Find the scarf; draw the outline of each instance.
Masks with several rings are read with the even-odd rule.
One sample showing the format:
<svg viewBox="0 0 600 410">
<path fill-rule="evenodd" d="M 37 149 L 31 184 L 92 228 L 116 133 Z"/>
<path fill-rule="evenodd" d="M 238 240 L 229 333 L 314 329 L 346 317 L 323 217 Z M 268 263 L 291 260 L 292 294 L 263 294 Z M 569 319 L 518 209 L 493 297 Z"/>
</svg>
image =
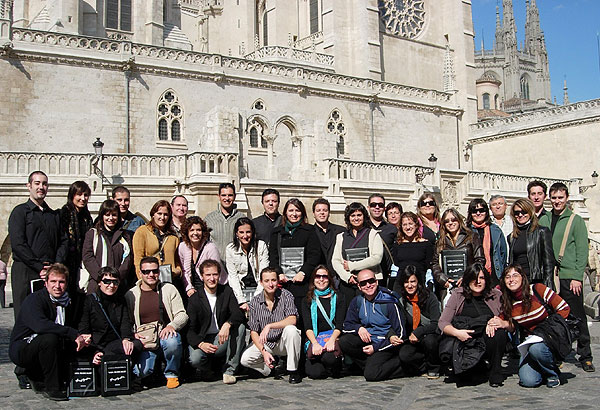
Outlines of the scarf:
<svg viewBox="0 0 600 410">
<path fill-rule="evenodd" d="M 420 308 L 418 304 L 419 298 L 418 300 L 418 295 L 415 291 L 415 293 L 412 297 L 407 295 L 407 299 L 411 302 L 412 306 L 413 328 L 414 331 L 419 325 L 421 320 L 421 315 Z"/>
<path fill-rule="evenodd" d="M 483 246 L 486 263 L 485 262 L 485 267 L 488 272 L 492 273 L 491 250 L 491 237 L 490 228 L 489 224 L 485 223 L 479 224 L 472 222 L 472 225 L 476 228 L 483 228 L 484 230 Z"/>
<path fill-rule="evenodd" d="M 524 224 L 516 224 L 519 229 L 523 231 L 527 230 L 527 229 L 531 223 L 531 220 L 530 220 Z"/>
<path fill-rule="evenodd" d="M 293 235 L 295 230 L 301 225 L 302 221 L 299 221 L 295 223 L 290 223 L 288 220 L 285 225 L 285 232 L 291 234 L 289 235 Z"/>
<path fill-rule="evenodd" d="M 336 303 L 337 297 L 336 293 L 332 291 L 331 287 L 329 287 L 322 291 L 315 289 L 313 299 L 311 302 L 311 314 L 312 328 L 315 338 L 318 334 L 317 319 L 317 313 L 318 305 L 321 305 L 322 310 L 322 306 L 317 298 L 329 295 L 333 292 L 333 294 L 331 297 L 331 304 L 329 316 L 327 319 L 332 325 L 334 320 L 336 311 Z"/>
<path fill-rule="evenodd" d="M 56 306 L 57 315 L 54 323 L 65 326 L 65 308 L 70 304 L 71 300 L 67 292 L 65 292 L 60 298 L 56 298 L 49 294 L 50 299 Z"/>
</svg>

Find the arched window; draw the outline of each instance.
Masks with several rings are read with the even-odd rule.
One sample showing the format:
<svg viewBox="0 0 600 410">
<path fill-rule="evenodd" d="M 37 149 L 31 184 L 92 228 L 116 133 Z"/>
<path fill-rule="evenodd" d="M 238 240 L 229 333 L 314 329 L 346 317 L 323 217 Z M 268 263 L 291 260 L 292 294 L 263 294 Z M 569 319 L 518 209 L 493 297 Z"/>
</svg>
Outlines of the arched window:
<svg viewBox="0 0 600 410">
<path fill-rule="evenodd" d="M 498 99 L 499 101 L 499 96 L 497 93 L 494 97 L 494 109 L 498 110 L 499 108 Z"/>
<path fill-rule="evenodd" d="M 130 0 L 106 0 L 105 5 L 106 3 L 106 28 L 127 31 L 131 31 L 132 9 L 131 5 L 132 1 Z"/>
<path fill-rule="evenodd" d="M 250 143 L 250 148 L 260 148 L 266 149 L 268 146 L 267 141 L 264 137 L 263 126 L 260 122 L 253 118 L 250 123 L 249 133 Z M 259 146 L 259 139 L 260 141 L 260 147 Z"/>
<path fill-rule="evenodd" d="M 331 113 L 327 122 L 327 132 L 332 135 L 336 137 L 336 145 L 337 157 L 342 156 L 346 154 L 345 142 L 346 128 L 339 110 L 334 109 Z"/>
<path fill-rule="evenodd" d="M 161 141 L 174 141 L 178 142 L 183 140 L 182 130 L 183 110 L 176 95 L 173 90 L 167 90 L 162 94 L 158 104 L 157 112 L 158 138 Z"/>
<path fill-rule="evenodd" d="M 483 109 L 489 110 L 490 108 L 490 96 L 488 93 L 484 93 L 482 96 L 483 102 Z"/>
<path fill-rule="evenodd" d="M 526 75 L 523 75 L 520 82 L 521 86 L 521 98 L 529 100 L 530 98 L 529 87 L 529 83 L 528 79 Z"/>
<path fill-rule="evenodd" d="M 319 29 L 319 11 L 318 0 L 310 0 L 309 5 L 310 30 L 310 34 L 318 33 Z"/>
</svg>

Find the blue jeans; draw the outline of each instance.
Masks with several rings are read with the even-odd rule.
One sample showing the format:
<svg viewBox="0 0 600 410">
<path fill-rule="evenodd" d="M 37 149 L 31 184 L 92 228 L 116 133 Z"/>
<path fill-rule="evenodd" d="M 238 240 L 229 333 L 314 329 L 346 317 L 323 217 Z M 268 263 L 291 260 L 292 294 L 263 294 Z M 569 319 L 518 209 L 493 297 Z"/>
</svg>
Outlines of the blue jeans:
<svg viewBox="0 0 600 410">
<path fill-rule="evenodd" d="M 164 374 L 166 378 L 173 378 L 178 377 L 179 370 L 183 351 L 181 338 L 178 332 L 176 335 L 160 341 L 160 348 L 153 351 L 143 350 L 139 356 L 138 361 L 134 367 L 134 373 L 142 378 L 149 376 L 154 370 L 157 357 L 159 354 L 164 356 L 166 363 Z"/>
<path fill-rule="evenodd" d="M 558 369 L 552 353 L 546 344 L 542 342 L 531 344 L 527 354 L 520 359 L 519 372 L 520 384 L 525 387 L 536 387 L 542 384 L 544 377 L 545 379 L 558 377 Z"/>
<path fill-rule="evenodd" d="M 240 324 L 237 329 L 231 328 L 229 339 L 226 343 L 219 345 L 218 334 L 207 334 L 203 341 L 219 346 L 217 350 L 214 354 L 208 354 L 198 348 L 189 345 L 189 359 L 190 363 L 193 367 L 202 371 L 209 365 L 209 361 L 214 358 L 221 358 L 225 360 L 225 364 L 223 374 L 234 375 L 239 366 L 241 357 L 245 344 L 245 333 L 246 329 L 244 324 Z"/>
</svg>

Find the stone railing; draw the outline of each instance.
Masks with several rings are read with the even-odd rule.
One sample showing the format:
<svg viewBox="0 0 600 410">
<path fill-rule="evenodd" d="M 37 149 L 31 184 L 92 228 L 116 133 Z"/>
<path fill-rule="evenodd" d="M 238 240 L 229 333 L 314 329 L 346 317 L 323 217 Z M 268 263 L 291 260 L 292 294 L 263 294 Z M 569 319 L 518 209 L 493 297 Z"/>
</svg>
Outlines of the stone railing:
<svg viewBox="0 0 600 410">
<path fill-rule="evenodd" d="M 317 32 L 296 41 L 292 45 L 293 48 L 303 50 L 311 47 L 323 40 L 323 34 L 322 30 Z"/>
<path fill-rule="evenodd" d="M 418 166 L 378 163 L 337 159 L 331 158 L 325 160 L 328 166 L 330 180 L 338 180 L 342 182 L 347 182 L 386 183 L 404 185 L 416 185 L 416 173 L 432 170 L 431 168 Z"/>
<path fill-rule="evenodd" d="M 113 40 L 124 41 L 131 41 L 133 37 L 133 33 L 131 32 L 114 29 L 105 28 L 106 33 L 107 37 L 108 38 Z"/>
<path fill-rule="evenodd" d="M 245 58 L 252 60 L 258 60 L 281 59 L 281 62 L 310 63 L 315 63 L 325 67 L 333 68 L 334 64 L 334 56 L 315 52 L 313 51 L 299 50 L 292 47 L 280 46 L 272 45 L 274 46 L 265 46 L 245 56 Z"/>
<path fill-rule="evenodd" d="M 570 180 L 563 180 L 543 178 L 528 176 L 523 176 L 474 171 L 468 171 L 467 178 L 468 191 L 470 195 L 494 191 L 492 192 L 514 193 L 518 196 L 522 196 L 526 195 L 526 188 L 528 183 L 535 179 L 544 182 L 547 186 L 551 186 L 554 182 L 560 182 L 565 183 L 568 187 Z"/>
</svg>

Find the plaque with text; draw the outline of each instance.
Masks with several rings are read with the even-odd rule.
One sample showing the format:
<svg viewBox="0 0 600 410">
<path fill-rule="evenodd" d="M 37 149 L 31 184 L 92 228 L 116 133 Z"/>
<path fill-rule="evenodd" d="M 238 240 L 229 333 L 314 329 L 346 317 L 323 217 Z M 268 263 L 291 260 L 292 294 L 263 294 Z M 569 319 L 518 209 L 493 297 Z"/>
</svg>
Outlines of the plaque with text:
<svg viewBox="0 0 600 410">
<path fill-rule="evenodd" d="M 70 364 L 70 379 L 68 389 L 68 393 L 69 397 L 81 397 L 94 396 L 98 395 L 97 380 L 95 366 L 89 362 L 74 362 Z"/>
<path fill-rule="evenodd" d="M 171 266 L 170 264 L 166 264 L 164 265 L 160 265 L 159 268 L 159 280 L 163 283 L 172 283 L 172 273 Z"/>
<path fill-rule="evenodd" d="M 466 250 L 443 250 L 441 255 L 442 263 L 442 268 L 445 275 L 450 279 L 457 280 L 461 278 L 467 266 Z"/>
<path fill-rule="evenodd" d="M 368 247 L 363 247 L 359 248 L 350 248 L 345 250 L 348 262 L 355 262 L 363 260 L 369 257 L 369 251 Z"/>
<path fill-rule="evenodd" d="M 281 248 L 280 253 L 280 261 L 282 270 L 288 279 L 292 279 L 300 270 L 304 262 L 304 247 L 290 247 L 286 248 Z"/>
<path fill-rule="evenodd" d="M 126 359 L 124 360 L 106 361 L 102 362 L 101 371 L 102 369 L 102 395 L 106 396 L 130 393 L 130 361 Z"/>
</svg>

